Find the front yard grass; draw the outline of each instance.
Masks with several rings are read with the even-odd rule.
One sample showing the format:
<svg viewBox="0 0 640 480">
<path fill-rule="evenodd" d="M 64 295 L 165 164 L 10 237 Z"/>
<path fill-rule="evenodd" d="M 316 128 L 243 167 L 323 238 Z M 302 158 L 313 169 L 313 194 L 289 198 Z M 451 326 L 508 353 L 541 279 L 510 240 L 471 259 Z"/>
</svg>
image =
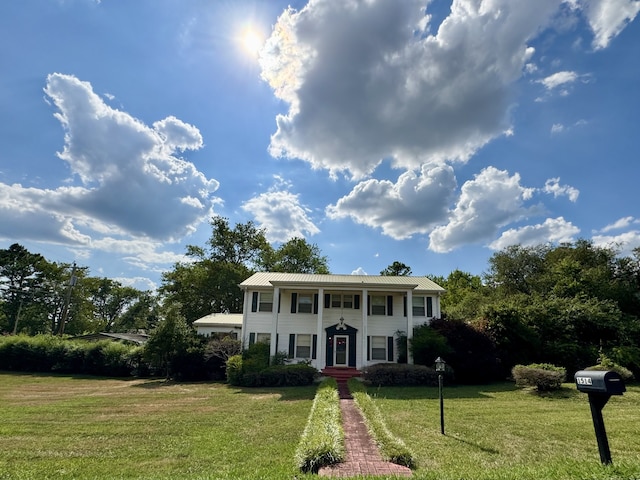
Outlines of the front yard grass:
<svg viewBox="0 0 640 480">
<path fill-rule="evenodd" d="M 318 478 L 301 472 L 295 464 L 295 452 L 310 413 L 316 386 L 261 389 L 243 389 L 217 383 L 166 383 L 161 380 L 81 377 L 0 373 L 0 479 L 280 479 L 285 480 Z M 390 431 L 405 442 L 415 456 L 417 467 L 412 476 L 415 480 L 590 479 L 640 479 L 640 386 L 630 386 L 623 397 L 613 397 L 603 411 L 614 465 L 601 466 L 586 394 L 578 393 L 570 383 L 559 393 L 541 397 L 514 388 L 510 383 L 485 386 L 445 387 L 445 436 L 440 435 L 438 388 L 418 387 L 367 388 Z"/>
</svg>

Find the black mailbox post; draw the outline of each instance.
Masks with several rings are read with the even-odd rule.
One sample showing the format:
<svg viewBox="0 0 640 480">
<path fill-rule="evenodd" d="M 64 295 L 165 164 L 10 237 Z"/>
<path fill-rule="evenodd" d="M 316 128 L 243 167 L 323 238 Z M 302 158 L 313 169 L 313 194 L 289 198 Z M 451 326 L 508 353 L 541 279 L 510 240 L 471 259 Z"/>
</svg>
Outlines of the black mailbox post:
<svg viewBox="0 0 640 480">
<path fill-rule="evenodd" d="M 580 391 L 588 394 L 591 412 L 597 441 L 602 464 L 610 464 L 612 461 L 606 432 L 602 415 L 602 410 L 612 395 L 622 395 L 626 388 L 622 379 L 618 373 L 611 371 L 584 370 L 576 372 L 574 377 L 577 389 Z"/>
</svg>

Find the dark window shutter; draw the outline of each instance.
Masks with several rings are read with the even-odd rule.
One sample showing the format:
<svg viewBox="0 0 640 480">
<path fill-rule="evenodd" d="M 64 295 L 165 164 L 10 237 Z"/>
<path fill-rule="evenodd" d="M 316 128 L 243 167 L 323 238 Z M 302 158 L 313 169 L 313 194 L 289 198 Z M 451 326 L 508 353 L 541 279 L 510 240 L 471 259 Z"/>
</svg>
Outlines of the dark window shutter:
<svg viewBox="0 0 640 480">
<path fill-rule="evenodd" d="M 389 295 L 388 297 L 387 295 L 387 314 L 388 316 L 392 316 L 393 314 L 393 296 Z"/>
<path fill-rule="evenodd" d="M 295 351 L 295 334 L 290 334 L 289 337 L 288 356 L 288 358 L 294 358 L 295 354 L 294 349 Z"/>
<path fill-rule="evenodd" d="M 252 297 L 252 304 L 251 311 L 253 312 L 257 312 L 258 306 L 258 292 L 253 292 Z"/>
<path fill-rule="evenodd" d="M 314 334 L 312 337 L 312 359 L 316 359 L 317 357 L 317 334 Z"/>
<path fill-rule="evenodd" d="M 370 345 L 371 343 L 370 336 L 367 336 L 367 355 L 366 357 L 368 362 L 370 359 Z"/>
<path fill-rule="evenodd" d="M 296 313 L 297 307 L 297 293 L 293 292 L 291 295 L 291 308 L 290 312 L 292 313 Z"/>
<path fill-rule="evenodd" d="M 427 296 L 427 315 L 428 317 L 432 317 L 433 315 L 433 298 L 429 296 L 428 298 Z"/>
<path fill-rule="evenodd" d="M 277 310 L 279 314 L 280 312 L 280 307 L 282 295 L 282 292 L 280 292 L 278 296 L 278 305 Z"/>
<path fill-rule="evenodd" d="M 316 314 L 318 313 L 318 302 L 319 300 L 317 292 L 315 295 L 314 293 L 313 306 L 313 313 Z"/>
<path fill-rule="evenodd" d="M 249 344 L 250 346 L 254 344 L 255 342 L 255 332 L 254 334 L 253 332 L 249 334 Z"/>
<path fill-rule="evenodd" d="M 407 317 L 407 298 L 405 295 L 403 298 L 403 309 L 404 317 Z"/>
<path fill-rule="evenodd" d="M 394 336 L 387 337 L 387 360 L 391 362 L 394 361 L 394 338 Z"/>
<path fill-rule="evenodd" d="M 354 295 L 354 309 L 360 310 L 360 295 Z"/>
<path fill-rule="evenodd" d="M 326 309 L 330 308 L 331 302 L 331 298 L 330 294 L 324 294 L 324 308 Z"/>
<path fill-rule="evenodd" d="M 369 294 L 367 297 L 367 315 L 371 315 L 371 297 Z"/>
</svg>

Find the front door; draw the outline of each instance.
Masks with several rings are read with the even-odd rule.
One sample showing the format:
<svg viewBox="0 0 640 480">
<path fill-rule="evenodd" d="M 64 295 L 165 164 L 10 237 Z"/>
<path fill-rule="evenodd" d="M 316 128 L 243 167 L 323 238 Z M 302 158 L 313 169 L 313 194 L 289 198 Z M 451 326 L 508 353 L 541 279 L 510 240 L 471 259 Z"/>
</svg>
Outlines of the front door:
<svg viewBox="0 0 640 480">
<path fill-rule="evenodd" d="M 348 366 L 348 361 L 349 357 L 348 353 L 349 345 L 349 337 L 346 335 L 334 335 L 335 342 L 334 347 L 334 366 Z"/>
</svg>

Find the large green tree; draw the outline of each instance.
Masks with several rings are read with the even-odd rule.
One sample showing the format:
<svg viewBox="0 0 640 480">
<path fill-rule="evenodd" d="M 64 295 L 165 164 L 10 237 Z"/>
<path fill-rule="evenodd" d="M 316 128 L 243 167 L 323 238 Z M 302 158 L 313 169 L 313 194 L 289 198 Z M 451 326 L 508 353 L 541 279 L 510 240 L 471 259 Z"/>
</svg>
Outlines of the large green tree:
<svg viewBox="0 0 640 480">
<path fill-rule="evenodd" d="M 261 270 L 275 272 L 297 273 L 320 274 L 328 274 L 329 272 L 327 257 L 322 255 L 319 247 L 315 244 L 311 244 L 302 238 L 292 238 L 276 249 L 271 248 L 264 252 L 262 259 L 260 263 Z"/>
<path fill-rule="evenodd" d="M 411 267 L 403 263 L 398 261 L 394 261 L 394 262 L 381 271 L 379 275 L 386 276 L 409 276 L 413 273 Z"/>
</svg>

